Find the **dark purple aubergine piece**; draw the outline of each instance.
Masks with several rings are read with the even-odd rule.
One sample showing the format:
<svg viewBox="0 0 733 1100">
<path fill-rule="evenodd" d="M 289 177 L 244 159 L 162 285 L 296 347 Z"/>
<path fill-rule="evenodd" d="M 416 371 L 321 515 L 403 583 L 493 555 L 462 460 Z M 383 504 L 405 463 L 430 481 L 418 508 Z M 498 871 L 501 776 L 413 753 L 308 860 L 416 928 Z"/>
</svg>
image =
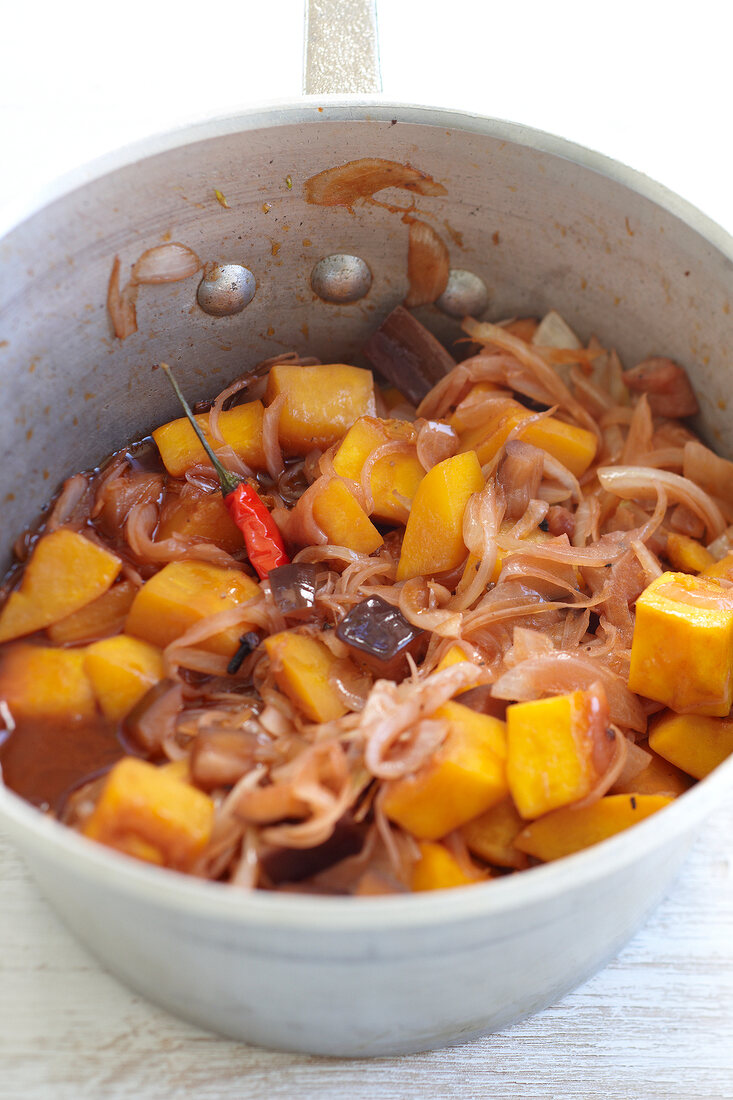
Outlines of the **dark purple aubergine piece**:
<svg viewBox="0 0 733 1100">
<path fill-rule="evenodd" d="M 406 659 L 408 653 L 415 656 L 425 642 L 425 632 L 411 625 L 396 607 L 379 597 L 370 597 L 355 606 L 342 620 L 336 630 L 337 637 L 349 647 L 353 655 L 381 678 L 396 679 L 403 677 L 409 669 Z"/>
<path fill-rule="evenodd" d="M 435 384 L 457 365 L 455 360 L 436 338 L 404 307 L 398 305 L 386 318 L 364 348 L 364 354 L 375 369 L 417 406 Z"/>
<path fill-rule="evenodd" d="M 261 854 L 260 861 L 264 873 L 273 885 L 290 882 L 297 882 L 310 877 L 347 858 L 360 852 L 366 837 L 367 825 L 345 821 L 338 822 L 331 837 L 320 845 L 306 849 L 272 848 Z"/>
<path fill-rule="evenodd" d="M 479 713 L 500 719 L 505 720 L 508 703 L 504 700 L 497 699 L 491 695 L 491 684 L 477 686 L 456 696 L 455 701 Z"/>
<path fill-rule="evenodd" d="M 323 567 L 312 563 L 295 563 L 276 567 L 269 572 L 268 578 L 274 600 L 283 615 L 295 619 L 309 617 L 315 606 L 318 574 L 323 572 Z"/>
</svg>

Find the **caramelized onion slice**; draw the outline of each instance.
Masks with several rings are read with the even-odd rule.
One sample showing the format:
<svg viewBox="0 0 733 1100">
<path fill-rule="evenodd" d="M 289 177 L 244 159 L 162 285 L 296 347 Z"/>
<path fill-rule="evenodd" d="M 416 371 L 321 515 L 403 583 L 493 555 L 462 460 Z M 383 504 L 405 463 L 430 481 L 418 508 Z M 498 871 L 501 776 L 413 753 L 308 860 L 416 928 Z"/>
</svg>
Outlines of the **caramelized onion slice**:
<svg viewBox="0 0 733 1100">
<path fill-rule="evenodd" d="M 160 284 L 184 280 L 197 272 L 202 266 L 201 261 L 194 251 L 187 246 L 177 242 L 170 242 L 146 250 L 138 259 L 132 269 L 132 282 L 140 284 Z"/>
<path fill-rule="evenodd" d="M 710 539 L 715 539 L 725 531 L 726 524 L 720 509 L 713 499 L 689 479 L 666 470 L 641 466 L 616 466 L 612 467 L 600 467 L 597 471 L 598 480 L 606 491 L 622 498 L 641 502 L 651 500 L 662 488 L 671 502 L 684 504 L 704 522 Z"/>
<path fill-rule="evenodd" d="M 119 256 L 115 256 L 108 285 L 107 298 L 107 309 L 112 325 L 114 334 L 118 339 L 123 340 L 137 331 L 136 307 L 137 287 L 129 281 L 120 291 L 120 263 Z"/>
<path fill-rule="evenodd" d="M 144 749 L 151 753 L 159 750 L 164 741 L 175 733 L 176 720 L 183 707 L 183 686 L 170 679 L 163 679 L 151 687 L 128 714 L 124 721 L 124 732 Z"/>
<path fill-rule="evenodd" d="M 594 683 L 600 682 L 607 698 L 611 719 L 617 725 L 641 732 L 646 731 L 646 717 L 639 701 L 619 676 L 590 658 L 578 653 L 553 652 L 527 658 L 502 674 L 492 687 L 493 697 L 510 701 L 526 701 L 577 690 L 589 690 Z"/>
<path fill-rule="evenodd" d="M 653 415 L 674 418 L 693 416 L 699 411 L 698 403 L 685 370 L 670 359 L 663 357 L 654 357 L 643 361 L 633 368 L 623 373 L 623 381 L 630 390 L 647 395 L 650 409 Z"/>
<path fill-rule="evenodd" d="M 722 458 L 697 441 L 689 441 L 684 444 L 683 453 L 683 475 L 712 495 L 720 498 L 728 504 L 733 504 L 733 462 Z"/>
<path fill-rule="evenodd" d="M 370 197 L 384 188 L 395 187 L 425 195 L 447 195 L 445 187 L 423 172 L 408 165 L 380 158 L 361 158 L 323 171 L 305 180 L 304 191 L 306 201 L 311 204 L 325 206 L 345 206 L 350 208 L 357 199 Z"/>
<path fill-rule="evenodd" d="M 417 219 L 410 222 L 409 231 L 407 271 L 408 271 L 409 288 L 404 304 L 409 309 L 434 302 L 444 291 L 447 285 L 449 272 L 449 255 L 447 247 L 442 239 L 430 225 L 423 221 Z"/>
</svg>

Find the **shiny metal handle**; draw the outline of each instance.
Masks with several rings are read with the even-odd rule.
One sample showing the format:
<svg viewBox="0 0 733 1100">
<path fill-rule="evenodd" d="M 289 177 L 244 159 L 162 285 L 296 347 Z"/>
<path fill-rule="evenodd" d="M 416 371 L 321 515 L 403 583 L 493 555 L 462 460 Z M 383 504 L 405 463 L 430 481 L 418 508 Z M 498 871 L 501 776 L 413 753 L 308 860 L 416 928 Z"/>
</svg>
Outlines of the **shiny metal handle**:
<svg viewBox="0 0 733 1100">
<path fill-rule="evenodd" d="M 372 94 L 381 92 L 382 86 L 379 57 L 376 0 L 306 0 L 306 13 L 304 67 L 304 94 L 311 95 L 358 93 Z"/>
</svg>

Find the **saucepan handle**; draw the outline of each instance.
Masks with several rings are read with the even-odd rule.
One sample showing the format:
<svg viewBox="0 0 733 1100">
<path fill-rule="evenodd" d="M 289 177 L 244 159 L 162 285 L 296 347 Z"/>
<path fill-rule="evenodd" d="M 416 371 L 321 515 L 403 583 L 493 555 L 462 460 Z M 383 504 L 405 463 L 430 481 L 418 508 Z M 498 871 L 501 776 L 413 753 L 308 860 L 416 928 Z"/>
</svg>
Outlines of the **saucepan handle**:
<svg viewBox="0 0 733 1100">
<path fill-rule="evenodd" d="M 379 93 L 382 89 L 377 26 L 376 0 L 305 0 L 304 94 L 311 95 L 360 93 L 367 94 Z"/>
</svg>

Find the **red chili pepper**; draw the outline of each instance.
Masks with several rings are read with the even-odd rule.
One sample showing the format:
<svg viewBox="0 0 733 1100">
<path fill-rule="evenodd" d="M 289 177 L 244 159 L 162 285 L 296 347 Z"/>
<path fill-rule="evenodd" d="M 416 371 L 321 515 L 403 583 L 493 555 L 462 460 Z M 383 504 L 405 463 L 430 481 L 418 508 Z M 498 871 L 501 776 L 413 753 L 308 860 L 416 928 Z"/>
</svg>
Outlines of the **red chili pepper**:
<svg viewBox="0 0 733 1100">
<path fill-rule="evenodd" d="M 261 579 L 267 577 L 271 569 L 291 562 L 284 548 L 282 536 L 269 511 L 257 492 L 250 484 L 224 468 L 213 451 L 192 412 L 169 366 L 161 362 L 161 367 L 166 374 L 189 420 L 217 473 L 225 504 L 234 522 L 242 533 L 250 562 Z"/>
<path fill-rule="evenodd" d="M 225 504 L 233 520 L 243 534 L 250 562 L 261 578 L 267 577 L 270 571 L 279 566 L 288 564 L 290 560 L 285 550 L 281 534 L 269 511 L 253 487 L 245 482 L 241 482 L 233 492 L 227 493 L 224 497 Z"/>
</svg>

